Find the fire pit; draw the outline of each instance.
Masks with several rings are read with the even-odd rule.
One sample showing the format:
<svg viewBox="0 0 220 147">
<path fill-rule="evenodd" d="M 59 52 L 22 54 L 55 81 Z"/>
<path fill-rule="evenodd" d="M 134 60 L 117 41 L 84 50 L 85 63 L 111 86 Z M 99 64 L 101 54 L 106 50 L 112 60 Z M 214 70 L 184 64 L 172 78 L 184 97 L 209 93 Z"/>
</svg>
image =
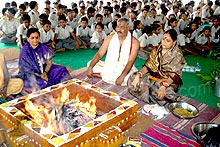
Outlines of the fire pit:
<svg viewBox="0 0 220 147">
<path fill-rule="evenodd" d="M 0 121 L 7 130 L 6 140 L 8 141 L 11 146 L 44 146 L 49 147 L 86 146 L 104 146 L 108 145 L 112 146 L 116 146 L 122 142 L 123 138 L 123 132 L 131 127 L 137 120 L 137 116 L 138 104 L 135 102 L 119 96 L 115 93 L 103 90 L 100 88 L 77 79 L 74 79 L 67 81 L 28 95 L 19 98 L 3 104 L 0 107 Z"/>
</svg>

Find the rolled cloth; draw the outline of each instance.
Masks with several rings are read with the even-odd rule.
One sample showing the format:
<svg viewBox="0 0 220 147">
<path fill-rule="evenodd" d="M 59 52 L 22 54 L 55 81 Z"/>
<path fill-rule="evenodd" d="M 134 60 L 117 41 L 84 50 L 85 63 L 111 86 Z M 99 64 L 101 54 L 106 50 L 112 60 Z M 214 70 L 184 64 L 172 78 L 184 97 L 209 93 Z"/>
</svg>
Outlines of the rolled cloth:
<svg viewBox="0 0 220 147">
<path fill-rule="evenodd" d="M 95 73 L 100 73 L 101 76 L 103 81 L 104 81 L 111 84 L 115 84 L 115 82 L 119 76 L 120 76 L 126 65 L 128 61 L 130 55 L 132 44 L 131 45 L 132 37 L 130 32 L 128 32 L 128 33 L 120 48 L 120 44 L 119 40 L 118 35 L 119 34 L 115 33 L 110 41 L 107 52 L 106 57 L 104 62 L 102 61 L 100 61 L 94 66 L 93 71 Z M 133 65 L 133 66 L 130 71 L 125 78 L 122 84 L 122 86 L 126 86 L 127 84 L 128 77 L 138 69 Z M 91 62 L 88 62 L 88 66 L 90 63 Z"/>
</svg>

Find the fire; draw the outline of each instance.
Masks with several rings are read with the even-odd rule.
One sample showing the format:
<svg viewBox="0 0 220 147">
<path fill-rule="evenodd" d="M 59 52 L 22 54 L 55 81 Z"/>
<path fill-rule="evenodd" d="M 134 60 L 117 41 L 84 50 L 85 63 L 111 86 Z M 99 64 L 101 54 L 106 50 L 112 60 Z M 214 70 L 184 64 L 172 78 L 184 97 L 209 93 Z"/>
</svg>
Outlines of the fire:
<svg viewBox="0 0 220 147">
<path fill-rule="evenodd" d="M 68 110 L 65 108 L 72 109 L 70 112 L 78 113 L 79 109 L 84 115 L 83 116 L 79 115 L 75 116 L 80 116 L 79 120 L 76 120 L 82 122 L 82 120 L 87 120 L 87 118 L 92 119 L 96 118 L 96 107 L 95 102 L 96 104 L 96 100 L 94 97 L 90 97 L 87 102 L 81 102 L 79 96 L 77 95 L 75 99 L 70 100 L 69 97 L 69 92 L 67 88 L 64 88 L 62 91 L 61 96 L 55 99 L 51 96 L 48 97 L 48 103 L 42 102 L 42 99 L 40 103 L 29 101 L 28 99 L 25 103 L 25 110 L 27 111 L 37 124 L 39 124 L 57 133 L 65 133 L 65 120 L 62 115 L 62 114 L 66 112 L 63 112 Z M 82 118 L 81 117 L 86 117 L 84 118 L 86 119 Z"/>
<path fill-rule="evenodd" d="M 90 101 L 84 102 L 86 103 L 80 102 L 75 104 L 75 107 L 79 109 L 84 113 L 90 117 L 93 118 L 97 117 L 96 116 L 96 107 L 95 102 L 96 104 L 96 99 L 94 97 L 90 97 L 89 100 Z M 79 98 L 77 94 L 76 99 L 78 102 L 79 100 Z"/>
</svg>

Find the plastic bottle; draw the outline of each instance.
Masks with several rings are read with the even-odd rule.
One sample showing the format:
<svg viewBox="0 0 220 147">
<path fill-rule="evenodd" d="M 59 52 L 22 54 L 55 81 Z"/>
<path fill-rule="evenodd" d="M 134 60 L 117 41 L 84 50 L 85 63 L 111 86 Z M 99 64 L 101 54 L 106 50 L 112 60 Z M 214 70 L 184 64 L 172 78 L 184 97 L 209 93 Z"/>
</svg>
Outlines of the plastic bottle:
<svg viewBox="0 0 220 147">
<path fill-rule="evenodd" d="M 184 72 L 191 72 L 195 73 L 196 72 L 196 68 L 194 66 L 190 66 L 186 64 L 185 64 L 182 70 Z"/>
<path fill-rule="evenodd" d="M 197 62 L 195 70 L 197 71 L 195 72 L 200 72 L 201 71 L 201 67 L 199 63 Z"/>
</svg>

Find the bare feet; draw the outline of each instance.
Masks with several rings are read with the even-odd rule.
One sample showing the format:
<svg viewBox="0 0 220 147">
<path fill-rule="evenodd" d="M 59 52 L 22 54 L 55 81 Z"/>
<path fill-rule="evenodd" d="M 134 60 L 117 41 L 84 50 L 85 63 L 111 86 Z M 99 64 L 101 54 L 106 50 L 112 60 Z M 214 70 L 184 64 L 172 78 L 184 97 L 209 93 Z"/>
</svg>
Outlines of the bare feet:
<svg viewBox="0 0 220 147">
<path fill-rule="evenodd" d="M 59 52 L 65 51 L 65 48 L 60 48 L 54 51 Z"/>
</svg>

